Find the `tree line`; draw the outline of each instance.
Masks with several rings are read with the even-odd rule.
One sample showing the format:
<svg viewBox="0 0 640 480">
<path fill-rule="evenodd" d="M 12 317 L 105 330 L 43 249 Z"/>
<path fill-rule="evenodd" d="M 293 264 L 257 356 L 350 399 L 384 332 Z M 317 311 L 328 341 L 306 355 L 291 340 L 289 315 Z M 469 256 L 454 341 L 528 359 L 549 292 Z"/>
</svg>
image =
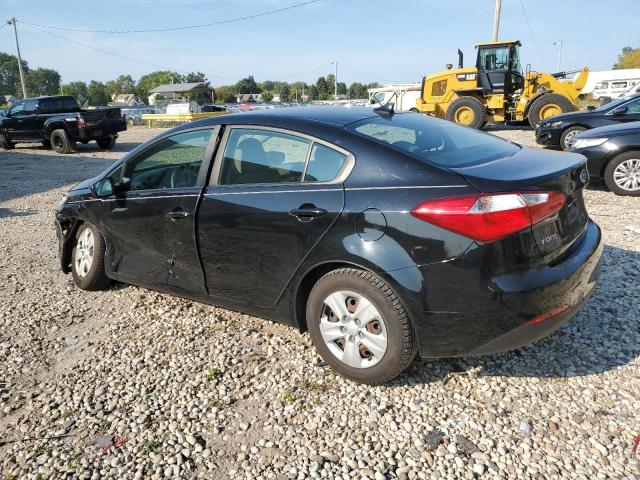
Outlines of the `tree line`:
<svg viewBox="0 0 640 480">
<path fill-rule="evenodd" d="M 137 81 L 130 75 L 120 75 L 116 78 L 105 82 L 94 80 L 88 82 L 76 81 L 62 84 L 61 76 L 56 70 L 47 68 L 31 68 L 26 60 L 22 60 L 23 69 L 25 73 L 28 96 L 62 95 L 71 95 L 81 102 L 90 105 L 105 105 L 119 94 L 136 94 L 146 103 L 151 90 L 163 84 L 178 83 L 203 83 L 210 86 L 210 82 L 202 72 L 194 72 L 184 75 L 174 71 L 156 71 L 142 76 Z M 256 82 L 253 76 L 246 77 L 234 84 L 212 88 L 217 103 L 234 103 L 238 94 L 262 94 L 262 101 L 271 101 L 277 94 L 281 101 L 324 100 L 333 99 L 335 78 L 332 73 L 324 77 L 319 77 L 315 83 L 309 84 L 301 81 L 289 82 L 266 80 L 262 82 Z M 21 99 L 22 94 L 17 57 L 0 51 L 0 95 L 10 95 Z M 381 86 L 377 83 L 368 83 L 354 82 L 348 86 L 343 82 L 337 82 L 338 95 L 347 95 L 351 98 L 368 98 L 367 89 Z"/>
</svg>

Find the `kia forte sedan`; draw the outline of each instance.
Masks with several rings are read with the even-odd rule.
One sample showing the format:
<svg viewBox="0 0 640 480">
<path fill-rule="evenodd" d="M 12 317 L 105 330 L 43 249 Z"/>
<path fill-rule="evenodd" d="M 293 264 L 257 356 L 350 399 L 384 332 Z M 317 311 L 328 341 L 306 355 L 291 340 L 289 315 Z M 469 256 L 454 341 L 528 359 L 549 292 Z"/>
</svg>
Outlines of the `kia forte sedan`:
<svg viewBox="0 0 640 480">
<path fill-rule="evenodd" d="M 319 355 L 341 375 L 365 383 L 382 383 L 400 374 L 417 354 L 430 358 L 486 354 L 513 349 L 548 335 L 572 318 L 595 289 L 601 248 L 601 229 L 589 219 L 582 196 L 588 177 L 582 155 L 533 150 L 449 122 L 412 113 L 395 113 L 386 109 L 311 107 L 244 113 L 203 120 L 174 128 L 136 148 L 100 175 L 74 187 L 55 213 L 62 269 L 84 290 L 104 289 L 114 280 L 162 291 L 281 322 L 309 332 Z"/>
</svg>

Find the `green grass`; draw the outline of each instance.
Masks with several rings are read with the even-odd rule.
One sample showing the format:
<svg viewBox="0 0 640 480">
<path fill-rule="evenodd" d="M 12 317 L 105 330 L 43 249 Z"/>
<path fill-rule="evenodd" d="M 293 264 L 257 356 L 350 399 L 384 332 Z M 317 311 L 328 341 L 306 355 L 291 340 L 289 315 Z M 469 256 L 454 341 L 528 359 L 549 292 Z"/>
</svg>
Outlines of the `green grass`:
<svg viewBox="0 0 640 480">
<path fill-rule="evenodd" d="M 217 369 L 215 368 L 211 370 L 206 374 L 205 379 L 208 381 L 213 381 L 217 379 L 221 376 L 221 372 Z"/>
</svg>

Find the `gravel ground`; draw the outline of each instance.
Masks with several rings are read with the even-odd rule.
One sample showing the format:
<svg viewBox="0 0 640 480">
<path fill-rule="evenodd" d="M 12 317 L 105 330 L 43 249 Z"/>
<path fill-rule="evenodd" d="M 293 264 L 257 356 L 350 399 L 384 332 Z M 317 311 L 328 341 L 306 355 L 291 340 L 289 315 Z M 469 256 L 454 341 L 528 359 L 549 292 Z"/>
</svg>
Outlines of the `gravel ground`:
<svg viewBox="0 0 640 480">
<path fill-rule="evenodd" d="M 255 479 L 350 478 L 378 480 L 392 478 L 523 478 L 640 479 L 640 454 L 631 451 L 640 427 L 640 198 L 622 198 L 596 187 L 585 192 L 589 211 L 603 229 L 605 244 L 601 283 L 595 295 L 569 325 L 549 338 L 514 352 L 474 358 L 437 361 L 416 360 L 407 373 L 387 386 L 360 386 L 336 376 L 319 362 L 307 334 L 271 322 L 130 286 L 118 285 L 105 292 L 82 292 L 58 268 L 52 210 L 70 185 L 95 174 L 155 132 L 140 128 L 124 132 L 113 152 L 101 152 L 93 145 L 83 146 L 77 154 L 62 156 L 32 146 L 0 154 L 0 479 L 27 478 L 240 478 Z M 532 131 L 495 129 L 494 133 L 525 144 L 534 144 Z"/>
</svg>

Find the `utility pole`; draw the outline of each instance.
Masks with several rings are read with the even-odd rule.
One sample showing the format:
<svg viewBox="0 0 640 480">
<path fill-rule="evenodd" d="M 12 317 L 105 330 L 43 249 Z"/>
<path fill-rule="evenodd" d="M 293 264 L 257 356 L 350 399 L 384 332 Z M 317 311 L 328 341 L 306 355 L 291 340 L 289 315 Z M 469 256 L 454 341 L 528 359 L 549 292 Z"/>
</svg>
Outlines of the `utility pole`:
<svg viewBox="0 0 640 480">
<path fill-rule="evenodd" d="M 498 41 L 499 28 L 500 18 L 501 4 L 501 0 L 496 0 L 495 5 L 493 24 L 493 30 L 492 39 L 493 43 Z"/>
<path fill-rule="evenodd" d="M 17 19 L 13 18 L 6 23 L 13 26 L 14 31 L 16 46 L 19 72 L 23 94 L 23 98 L 27 98 L 27 92 L 24 74 L 21 56 L 20 51 L 17 31 L 16 24 L 16 20 Z"/>
<path fill-rule="evenodd" d="M 337 86 L 338 82 L 337 83 L 338 73 L 338 62 L 336 61 L 331 63 L 335 65 L 334 88 L 334 102 L 337 103 L 338 99 L 338 90 Z"/>
<path fill-rule="evenodd" d="M 558 53 L 557 68 L 557 72 L 561 72 L 562 53 L 563 45 L 563 41 L 561 40 L 557 42 L 552 43 L 558 46 Z"/>
</svg>

